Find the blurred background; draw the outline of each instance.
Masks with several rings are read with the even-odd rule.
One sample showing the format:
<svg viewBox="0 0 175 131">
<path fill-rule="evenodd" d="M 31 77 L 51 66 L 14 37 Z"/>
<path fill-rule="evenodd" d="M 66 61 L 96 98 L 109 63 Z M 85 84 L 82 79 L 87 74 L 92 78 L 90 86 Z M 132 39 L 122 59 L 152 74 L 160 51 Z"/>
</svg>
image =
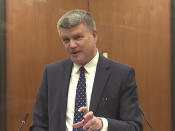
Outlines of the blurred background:
<svg viewBox="0 0 175 131">
<path fill-rule="evenodd" d="M 156 131 L 175 131 L 175 84 L 174 80 L 175 76 L 175 48 L 174 44 L 175 40 L 175 29 L 173 24 L 175 21 L 175 0 L 0 0 L 0 131 L 14 131 L 18 129 L 20 121 L 26 112 L 29 112 L 29 118 L 26 124 L 23 128 L 23 131 L 28 131 L 32 118 L 33 105 L 35 101 L 37 91 L 40 85 L 43 71 L 45 65 L 65 58 L 67 55 L 63 46 L 59 38 L 56 26 L 58 20 L 62 14 L 71 9 L 82 9 L 90 11 L 94 17 L 97 25 L 97 30 L 99 37 L 97 45 L 100 52 L 107 52 L 109 58 L 117 61 L 121 63 L 128 64 L 135 68 L 136 76 L 140 98 L 140 104 L 155 130 Z M 144 121 L 144 131 L 150 131 L 150 130 Z"/>
</svg>

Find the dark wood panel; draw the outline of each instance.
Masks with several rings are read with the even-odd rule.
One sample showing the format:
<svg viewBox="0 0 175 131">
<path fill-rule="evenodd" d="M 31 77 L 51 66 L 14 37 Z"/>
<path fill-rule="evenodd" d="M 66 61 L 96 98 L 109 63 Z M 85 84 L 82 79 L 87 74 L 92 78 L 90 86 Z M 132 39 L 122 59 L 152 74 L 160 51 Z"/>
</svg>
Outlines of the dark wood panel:
<svg viewBox="0 0 175 131">
<path fill-rule="evenodd" d="M 171 68 L 172 69 L 171 72 L 172 76 L 171 74 L 172 78 L 171 77 L 172 82 L 172 87 L 171 92 L 172 98 L 171 96 L 172 100 L 172 116 L 171 114 L 172 118 L 172 131 L 174 131 L 175 129 L 175 123 L 174 125 L 175 119 L 175 80 L 174 82 L 175 78 L 175 43 L 174 45 L 175 41 L 175 24 L 174 26 L 175 20 L 175 1 L 173 0 L 171 0 L 171 53 L 172 57 L 171 62 L 172 63 Z"/>
<path fill-rule="evenodd" d="M 171 61 L 170 52 L 171 48 L 170 37 L 170 0 L 150 0 L 144 1 L 136 0 L 132 1 L 128 0 L 113 0 L 109 1 L 103 0 L 98 0 L 94 1 L 90 1 L 90 9 L 93 13 L 97 22 L 97 27 L 99 36 L 98 46 L 102 52 L 104 50 L 109 52 L 109 57 L 122 63 L 128 64 L 134 67 L 136 72 L 136 77 L 138 84 L 138 88 L 140 96 L 141 105 L 146 113 L 147 116 L 150 120 L 155 130 L 162 131 L 171 131 L 171 70 L 170 59 Z M 149 131 L 149 130 L 144 123 L 144 131 Z"/>
<path fill-rule="evenodd" d="M 5 0 L 0 0 L 0 117 L 1 115 L 0 120 L 0 127 L 1 131 L 5 131 L 6 129 L 6 26 L 5 22 L 6 24 L 5 13 L 6 15 L 5 8 Z"/>
</svg>

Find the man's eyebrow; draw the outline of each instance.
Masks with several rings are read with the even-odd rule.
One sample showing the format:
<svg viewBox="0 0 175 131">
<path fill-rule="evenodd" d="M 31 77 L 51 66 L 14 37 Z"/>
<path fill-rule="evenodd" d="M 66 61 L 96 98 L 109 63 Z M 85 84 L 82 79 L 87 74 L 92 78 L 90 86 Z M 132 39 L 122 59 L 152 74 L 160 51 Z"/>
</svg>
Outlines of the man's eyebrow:
<svg viewBox="0 0 175 131">
<path fill-rule="evenodd" d="M 79 36 L 83 36 L 83 34 L 79 33 L 75 34 L 74 33 L 73 37 Z"/>
<path fill-rule="evenodd" d="M 65 36 L 61 36 L 61 39 L 67 39 L 69 37 Z"/>
</svg>

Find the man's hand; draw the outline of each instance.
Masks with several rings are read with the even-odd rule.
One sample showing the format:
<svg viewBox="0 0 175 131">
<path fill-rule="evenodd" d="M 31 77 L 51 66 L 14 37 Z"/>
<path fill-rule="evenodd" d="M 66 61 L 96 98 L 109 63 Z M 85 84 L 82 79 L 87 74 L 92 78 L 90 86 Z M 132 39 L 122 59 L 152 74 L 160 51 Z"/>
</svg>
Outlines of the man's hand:
<svg viewBox="0 0 175 131">
<path fill-rule="evenodd" d="M 84 113 L 84 117 L 83 115 L 84 119 L 83 120 L 77 123 L 73 124 L 73 128 L 77 128 L 81 126 L 83 126 L 83 130 L 92 131 L 97 131 L 101 129 L 102 129 L 103 125 L 103 123 L 101 119 L 97 117 L 95 117 L 92 111 L 89 112 L 87 107 L 80 107 L 78 111 L 81 112 L 83 111 Z"/>
</svg>

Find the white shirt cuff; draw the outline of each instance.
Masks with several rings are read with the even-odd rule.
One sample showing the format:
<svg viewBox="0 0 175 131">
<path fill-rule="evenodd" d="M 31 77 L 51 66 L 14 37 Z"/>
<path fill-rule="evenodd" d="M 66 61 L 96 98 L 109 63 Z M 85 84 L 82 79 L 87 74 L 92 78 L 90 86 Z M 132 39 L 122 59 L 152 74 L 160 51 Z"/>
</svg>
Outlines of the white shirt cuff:
<svg viewBox="0 0 175 131">
<path fill-rule="evenodd" d="M 103 126 L 101 130 L 99 131 L 108 131 L 108 122 L 106 118 L 100 117 L 99 117 L 102 121 L 103 122 Z"/>
</svg>

